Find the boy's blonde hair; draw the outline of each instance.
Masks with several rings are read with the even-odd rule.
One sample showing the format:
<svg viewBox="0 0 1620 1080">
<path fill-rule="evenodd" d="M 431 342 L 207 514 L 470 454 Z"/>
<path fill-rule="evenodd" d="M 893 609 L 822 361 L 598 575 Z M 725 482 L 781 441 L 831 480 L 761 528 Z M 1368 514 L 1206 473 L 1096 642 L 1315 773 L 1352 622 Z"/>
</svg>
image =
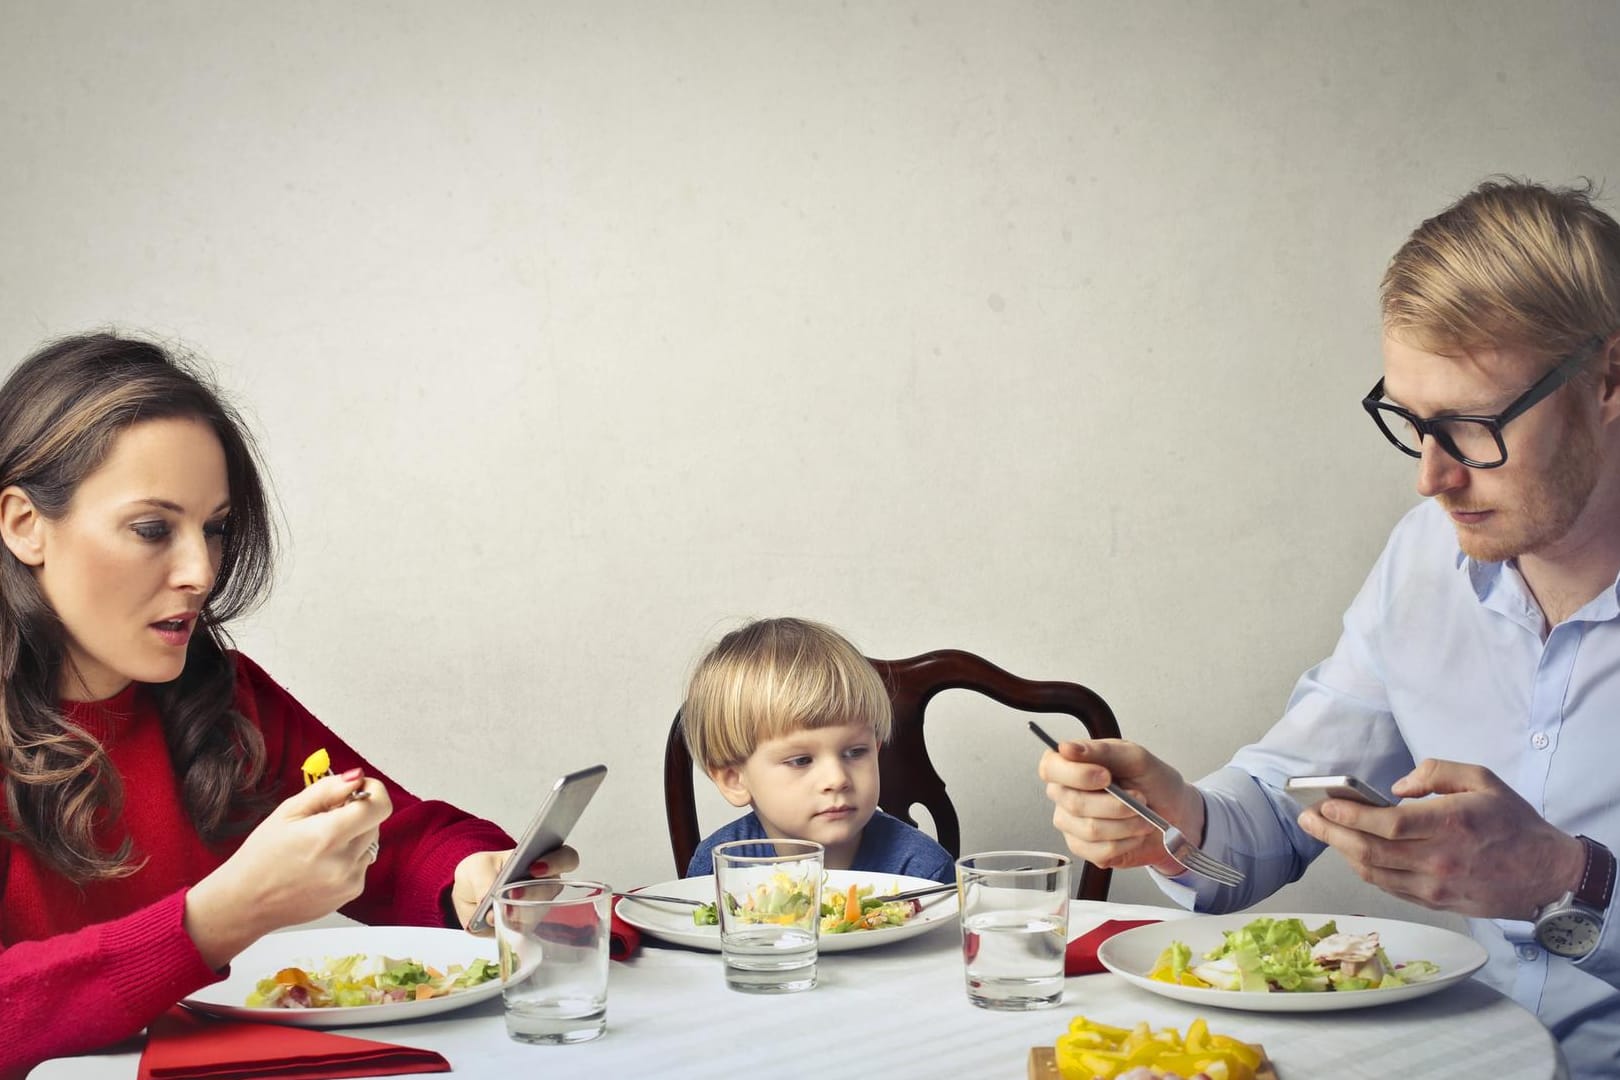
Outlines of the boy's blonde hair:
<svg viewBox="0 0 1620 1080">
<path fill-rule="evenodd" d="M 1509 346 L 1544 360 L 1576 351 L 1594 338 L 1606 338 L 1620 328 L 1620 224 L 1593 203 L 1590 186 L 1552 188 L 1508 177 L 1485 181 L 1445 211 L 1422 223 L 1394 256 L 1383 277 L 1381 301 L 1384 329 L 1409 344 L 1438 354 Z"/>
<path fill-rule="evenodd" d="M 879 744 L 886 742 L 892 729 L 892 710 L 888 693 L 875 669 L 851 643 L 827 626 L 797 618 L 759 619 L 725 635 L 696 666 L 682 710 L 682 732 L 692 758 L 708 772 L 742 764 L 760 743 L 799 731 L 853 723 L 870 723 Z"/>
</svg>

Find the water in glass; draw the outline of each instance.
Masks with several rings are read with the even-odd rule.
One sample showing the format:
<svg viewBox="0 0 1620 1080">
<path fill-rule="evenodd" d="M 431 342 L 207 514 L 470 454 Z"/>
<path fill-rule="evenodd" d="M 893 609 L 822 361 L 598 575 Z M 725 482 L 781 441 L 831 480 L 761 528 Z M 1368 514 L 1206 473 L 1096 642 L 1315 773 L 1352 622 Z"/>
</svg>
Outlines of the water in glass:
<svg viewBox="0 0 1620 1080">
<path fill-rule="evenodd" d="M 963 946 L 968 994 L 972 1002 L 981 1007 L 1000 1010 L 1018 1010 L 1050 1007 L 1061 1002 L 1064 984 L 1065 921 L 1036 912 L 993 911 L 967 917 L 963 923 Z"/>
</svg>

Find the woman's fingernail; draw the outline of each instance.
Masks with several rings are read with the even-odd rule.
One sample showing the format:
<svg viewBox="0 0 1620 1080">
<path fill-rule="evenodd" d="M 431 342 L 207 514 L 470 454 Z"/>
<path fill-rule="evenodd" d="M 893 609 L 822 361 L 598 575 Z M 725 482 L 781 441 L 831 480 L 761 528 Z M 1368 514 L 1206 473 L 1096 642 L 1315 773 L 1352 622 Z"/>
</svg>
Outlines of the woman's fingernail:
<svg viewBox="0 0 1620 1080">
<path fill-rule="evenodd" d="M 355 767 L 341 774 L 341 779 L 346 782 L 351 782 L 362 778 L 363 774 L 363 769 L 359 767 Z"/>
<path fill-rule="evenodd" d="M 531 867 L 531 872 L 540 877 L 548 876 L 549 866 L 546 862 L 538 862 Z"/>
</svg>

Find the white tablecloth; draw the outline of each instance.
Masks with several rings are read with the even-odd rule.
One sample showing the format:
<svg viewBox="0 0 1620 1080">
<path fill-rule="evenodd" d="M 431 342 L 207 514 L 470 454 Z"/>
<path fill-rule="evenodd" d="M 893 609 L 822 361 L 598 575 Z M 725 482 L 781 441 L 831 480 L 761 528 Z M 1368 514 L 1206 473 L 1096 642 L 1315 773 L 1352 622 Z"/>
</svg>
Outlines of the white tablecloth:
<svg viewBox="0 0 1620 1080">
<path fill-rule="evenodd" d="M 499 998 L 427 1021 L 342 1030 L 350 1034 L 438 1050 L 463 1077 L 621 1078 L 664 1077 L 709 1080 L 754 1069 L 759 1077 L 882 1080 L 1025 1077 L 1030 1047 L 1053 1042 L 1077 1013 L 1123 1027 L 1142 1021 L 1184 1029 L 1199 1011 L 1104 974 L 1069 979 L 1061 1007 L 1029 1013 L 997 1013 L 976 1009 L 966 1000 L 957 931 L 950 925 L 891 946 L 821 956 L 819 986 L 811 992 L 779 996 L 750 996 L 725 989 L 718 954 L 652 946 L 628 962 L 613 962 L 610 979 L 607 1034 L 594 1042 L 561 1048 L 519 1044 L 506 1037 Z M 1283 1080 L 1372 1080 L 1493 1076 L 1551 1080 L 1564 1075 L 1555 1043 L 1533 1015 L 1484 985 L 1468 980 L 1429 997 L 1384 1007 L 1335 1012 L 1282 1014 L 1210 1009 L 1205 1015 L 1213 1030 L 1263 1044 Z M 47 1062 L 31 1074 L 33 1080 L 131 1080 L 137 1075 L 138 1049 Z M 1184 913 L 1156 907 L 1076 902 L 1071 921 L 1071 938 L 1109 918 L 1167 918 Z"/>
</svg>

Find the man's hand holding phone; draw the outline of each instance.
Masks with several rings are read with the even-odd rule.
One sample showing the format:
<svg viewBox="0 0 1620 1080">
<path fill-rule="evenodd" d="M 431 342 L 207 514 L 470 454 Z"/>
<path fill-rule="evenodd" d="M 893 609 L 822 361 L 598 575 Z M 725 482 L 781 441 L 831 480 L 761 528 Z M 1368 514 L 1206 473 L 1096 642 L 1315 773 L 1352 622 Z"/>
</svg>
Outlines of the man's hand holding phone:
<svg viewBox="0 0 1620 1080">
<path fill-rule="evenodd" d="M 1486 767 L 1427 758 L 1393 784 L 1393 793 L 1404 801 L 1390 807 L 1372 807 L 1349 800 L 1330 801 L 1300 814 L 1299 825 L 1308 834 L 1338 851 L 1361 878 L 1383 891 L 1429 908 L 1472 917 L 1524 919 L 1571 886 L 1568 879 L 1582 856 L 1582 843 L 1548 824 L 1525 800 Z"/>
</svg>

